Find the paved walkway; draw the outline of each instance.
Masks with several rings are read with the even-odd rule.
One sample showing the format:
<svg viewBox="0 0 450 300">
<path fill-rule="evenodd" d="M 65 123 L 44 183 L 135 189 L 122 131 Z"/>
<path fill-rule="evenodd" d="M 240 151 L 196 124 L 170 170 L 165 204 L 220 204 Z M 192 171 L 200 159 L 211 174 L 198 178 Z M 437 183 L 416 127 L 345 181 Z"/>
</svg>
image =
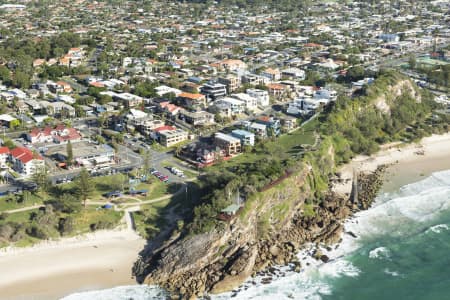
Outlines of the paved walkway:
<svg viewBox="0 0 450 300">
<path fill-rule="evenodd" d="M 136 207 L 140 207 L 140 205 L 146 204 L 150 204 L 155 203 L 169 199 L 172 197 L 177 196 L 184 192 L 187 192 L 187 184 L 183 183 L 179 190 L 173 194 L 169 194 L 164 196 L 153 199 L 146 200 L 142 200 L 135 197 L 129 196 L 124 197 L 124 198 L 136 200 L 138 202 L 134 202 L 119 204 L 123 207 L 116 210 L 123 211 L 131 211 L 132 208 L 136 209 Z M 34 205 L 16 209 L 9 210 L 3 211 L 6 213 L 15 213 L 38 209 L 45 206 L 43 203 L 38 205 Z M 104 205 L 108 202 L 102 201 L 93 201 L 87 200 L 86 204 L 91 206 Z M 185 182 L 191 182 L 196 179 L 189 179 Z"/>
</svg>

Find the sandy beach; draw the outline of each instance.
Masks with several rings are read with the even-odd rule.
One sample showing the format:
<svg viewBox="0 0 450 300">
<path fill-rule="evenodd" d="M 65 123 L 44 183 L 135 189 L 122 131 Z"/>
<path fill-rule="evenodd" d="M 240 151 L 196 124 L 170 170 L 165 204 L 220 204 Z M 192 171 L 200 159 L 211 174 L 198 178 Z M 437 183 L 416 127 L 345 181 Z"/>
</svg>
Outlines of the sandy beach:
<svg viewBox="0 0 450 300">
<path fill-rule="evenodd" d="M 334 185 L 334 191 L 341 194 L 345 194 L 350 193 L 354 171 L 359 172 L 369 172 L 374 171 L 379 165 L 389 165 L 386 174 L 386 179 L 383 188 L 384 191 L 391 191 L 401 185 L 418 181 L 434 172 L 444 170 L 450 169 L 450 133 L 442 135 L 435 135 L 422 139 L 419 143 L 411 144 L 407 144 L 395 143 L 383 146 L 379 152 L 371 156 L 357 156 L 349 163 L 339 169 L 343 183 Z"/>
<path fill-rule="evenodd" d="M 100 231 L 83 236 L 42 243 L 30 248 L 10 248 L 0 249 L 0 299 L 57 299 L 76 292 L 109 288 L 121 285 L 137 284 L 131 275 L 131 268 L 139 253 L 145 245 L 145 241 L 130 229 L 123 229 L 117 230 Z M 358 156 L 339 170 L 344 183 L 335 185 L 335 191 L 342 194 L 350 193 L 354 171 L 374 171 L 379 165 L 386 164 L 390 165 L 387 171 L 386 182 L 383 188 L 386 191 L 407 183 L 417 181 L 435 171 L 450 169 L 450 133 L 444 135 L 434 136 L 423 139 L 420 143 L 407 145 L 397 143 L 383 146 L 383 150 L 372 156 Z"/>
<path fill-rule="evenodd" d="M 120 285 L 137 284 L 131 274 L 131 268 L 139 253 L 145 245 L 145 241 L 134 232 L 128 229 L 118 230 L 101 231 L 83 236 L 74 238 L 63 239 L 59 241 L 42 243 L 30 248 L 12 248 L 0 251 L 0 299 L 57 299 L 75 292 L 108 288 Z"/>
</svg>

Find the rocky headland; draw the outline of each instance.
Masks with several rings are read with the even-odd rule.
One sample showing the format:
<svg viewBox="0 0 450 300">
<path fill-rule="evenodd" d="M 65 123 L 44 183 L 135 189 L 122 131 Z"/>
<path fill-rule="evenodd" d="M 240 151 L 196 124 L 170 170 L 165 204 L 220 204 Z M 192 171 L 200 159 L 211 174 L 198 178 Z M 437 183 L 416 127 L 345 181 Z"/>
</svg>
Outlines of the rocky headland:
<svg viewBox="0 0 450 300">
<path fill-rule="evenodd" d="M 386 166 L 382 166 L 370 173 L 358 173 L 352 192 L 345 195 L 339 195 L 330 190 L 319 205 L 308 205 L 308 197 L 313 197 L 305 187 L 305 180 L 308 175 L 308 168 L 286 179 L 279 185 L 264 192 L 263 199 L 258 199 L 264 206 L 232 219 L 220 230 L 193 236 L 179 237 L 156 249 L 136 265 L 135 271 L 145 284 L 157 284 L 167 289 L 175 299 L 192 299 L 210 294 L 220 293 L 233 290 L 251 276 L 258 274 L 266 275 L 262 283 L 270 282 L 275 265 L 290 265 L 294 271 L 301 271 L 301 264 L 296 255 L 305 244 L 311 243 L 330 246 L 340 242 L 343 231 L 343 224 L 346 219 L 357 211 L 369 208 L 383 182 L 381 178 Z M 282 218 L 276 217 L 281 202 L 292 203 L 290 208 Z M 313 257 L 324 262 L 328 262 L 328 257 L 317 250 Z M 311 208 L 305 212 L 305 204 Z M 288 199 L 294 195 L 296 199 Z M 338 175 L 335 180 L 340 180 Z"/>
</svg>

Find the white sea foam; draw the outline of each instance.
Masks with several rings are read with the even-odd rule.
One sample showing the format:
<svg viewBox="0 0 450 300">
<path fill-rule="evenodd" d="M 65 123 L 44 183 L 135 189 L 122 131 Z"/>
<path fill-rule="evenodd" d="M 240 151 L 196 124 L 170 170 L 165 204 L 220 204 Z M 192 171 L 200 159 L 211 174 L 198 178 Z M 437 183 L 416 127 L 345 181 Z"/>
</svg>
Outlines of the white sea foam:
<svg viewBox="0 0 450 300">
<path fill-rule="evenodd" d="M 382 234 L 396 235 L 415 234 L 410 227 L 411 221 L 415 222 L 424 223 L 436 217 L 441 211 L 450 209 L 450 170 L 436 173 L 422 181 L 404 186 L 398 193 L 380 195 L 371 209 L 357 213 L 354 217 L 345 223 L 345 230 L 353 232 L 357 237 L 344 233 L 342 243 L 331 251 L 320 250 L 331 259 L 325 264 L 311 257 L 312 248 L 308 248 L 300 252 L 298 256 L 302 263 L 303 268 L 300 273 L 291 272 L 288 267 L 281 267 L 282 276 L 273 276 L 273 281 L 269 284 L 261 284 L 261 278 L 252 278 L 242 285 L 236 295 L 232 292 L 211 296 L 213 300 L 234 299 L 297 299 L 316 300 L 321 299 L 321 295 L 332 295 L 332 281 L 337 278 L 358 276 L 361 271 L 348 260 L 347 256 L 361 247 L 367 238 L 376 237 Z M 78 294 L 64 298 L 64 300 L 93 299 L 97 300 L 122 299 L 163 299 L 162 292 L 159 288 L 145 288 L 139 287 L 127 287 L 124 291 L 120 288 L 104 291 L 104 295 L 91 292 Z M 390 254 L 388 248 L 378 247 L 369 252 L 369 258 L 388 258 Z M 431 233 L 449 229 L 447 225 L 441 224 L 430 228 Z M 403 275 L 386 268 L 383 272 L 394 277 Z M 107 296 L 109 291 L 115 296 Z"/>
<path fill-rule="evenodd" d="M 92 291 L 76 293 L 63 298 L 60 300 L 126 300 L 130 299 L 137 300 L 143 300 L 164 299 L 167 297 L 167 293 L 160 288 L 152 286 L 136 285 L 132 286 L 121 286 L 110 289 Z"/>
<path fill-rule="evenodd" d="M 394 277 L 396 277 L 401 276 L 400 273 L 396 272 L 397 271 L 392 271 L 387 268 L 386 267 L 383 272 L 388 275 L 390 275 Z"/>
<path fill-rule="evenodd" d="M 444 231 L 444 230 L 448 230 L 450 229 L 448 225 L 446 224 L 440 224 L 433 226 L 429 228 L 426 232 L 429 233 L 431 232 L 436 233 L 440 233 Z"/>
<path fill-rule="evenodd" d="M 378 197 L 371 209 L 357 213 L 356 218 L 353 222 L 345 222 L 346 230 L 351 231 L 359 236 L 366 236 L 382 234 L 403 235 L 409 233 L 402 226 L 407 226 L 411 221 L 423 223 L 431 220 L 443 211 L 450 209 L 450 171 L 441 171 L 433 174 L 429 177 L 419 182 L 404 186 L 398 193 L 392 194 L 385 194 Z M 415 234 L 411 231 L 410 234 Z"/>
<path fill-rule="evenodd" d="M 379 247 L 374 249 L 369 252 L 369 258 L 376 259 L 382 259 L 389 258 L 390 256 L 390 250 L 384 247 Z"/>
</svg>

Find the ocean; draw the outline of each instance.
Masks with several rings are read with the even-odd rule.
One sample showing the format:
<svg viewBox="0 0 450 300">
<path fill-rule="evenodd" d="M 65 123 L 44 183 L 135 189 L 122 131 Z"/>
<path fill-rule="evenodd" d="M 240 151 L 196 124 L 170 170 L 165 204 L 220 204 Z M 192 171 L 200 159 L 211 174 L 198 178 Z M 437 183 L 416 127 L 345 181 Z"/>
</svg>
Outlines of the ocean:
<svg viewBox="0 0 450 300">
<path fill-rule="evenodd" d="M 298 254 L 304 268 L 300 273 L 291 272 L 289 267 L 280 267 L 278 273 L 269 284 L 261 284 L 261 278 L 251 278 L 237 291 L 210 297 L 214 300 L 233 299 L 309 299 L 313 300 L 360 299 L 368 300 L 373 299 L 393 300 L 404 299 L 412 300 L 417 299 L 450 299 L 450 170 L 434 173 L 421 181 L 406 185 L 393 192 L 380 193 L 371 209 L 358 213 L 345 223 L 345 229 L 349 233 L 344 234 L 342 243 L 332 249 L 322 249 L 330 258 L 329 263 L 320 263 L 307 255 L 313 249 L 306 249 Z M 155 299 L 165 299 L 166 293 L 157 287 L 137 286 L 125 286 L 106 290 L 86 292 L 69 295 L 64 300 Z"/>
</svg>

